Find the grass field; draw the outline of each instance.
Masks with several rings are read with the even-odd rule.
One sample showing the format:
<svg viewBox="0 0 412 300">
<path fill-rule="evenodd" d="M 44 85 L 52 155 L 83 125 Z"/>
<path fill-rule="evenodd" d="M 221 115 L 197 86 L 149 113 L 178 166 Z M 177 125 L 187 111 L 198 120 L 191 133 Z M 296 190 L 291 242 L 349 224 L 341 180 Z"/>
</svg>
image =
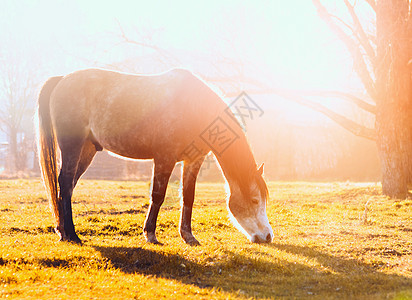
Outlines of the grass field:
<svg viewBox="0 0 412 300">
<path fill-rule="evenodd" d="M 157 233 L 163 246 L 146 244 L 142 235 L 142 227 L 149 200 L 149 184 L 140 182 L 81 181 L 75 191 L 73 205 L 76 229 L 83 242 L 82 246 L 57 242 L 58 237 L 53 232 L 53 224 L 45 192 L 39 180 L 0 181 L 0 298 L 63 299 L 135 299 L 179 298 L 204 299 L 289 298 L 338 299 L 412 299 L 412 200 L 397 201 L 381 196 L 381 187 L 375 184 L 336 183 L 274 182 L 269 184 L 270 195 L 268 213 L 275 235 L 273 244 L 251 244 L 228 220 L 223 183 L 198 183 L 194 213 L 193 230 L 202 246 L 192 247 L 185 245 L 178 234 L 179 202 L 176 183 L 170 186 L 167 198 L 159 216 Z"/>
</svg>

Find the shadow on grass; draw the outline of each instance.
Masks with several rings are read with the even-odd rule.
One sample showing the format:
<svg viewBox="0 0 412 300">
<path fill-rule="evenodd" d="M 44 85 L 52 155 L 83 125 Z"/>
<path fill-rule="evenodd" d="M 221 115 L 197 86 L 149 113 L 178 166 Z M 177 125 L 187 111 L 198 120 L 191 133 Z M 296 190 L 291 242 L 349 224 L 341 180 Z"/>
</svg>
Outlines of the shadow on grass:
<svg viewBox="0 0 412 300">
<path fill-rule="evenodd" d="M 190 284 L 202 288 L 215 288 L 228 292 L 237 292 L 247 297 L 303 297 L 314 296 L 346 298 L 350 297 L 371 296 L 382 298 L 393 295 L 401 291 L 408 290 L 411 294 L 412 279 L 407 277 L 381 273 L 372 265 L 365 264 L 355 259 L 346 259 L 333 256 L 308 247 L 280 244 L 273 244 L 266 246 L 311 260 L 315 260 L 321 265 L 322 269 L 265 255 L 264 259 L 256 259 L 238 253 L 228 252 L 225 259 L 215 262 L 211 261 L 202 263 L 194 262 L 179 255 L 160 252 L 140 248 L 110 247 L 95 246 L 94 248 L 101 253 L 103 257 L 109 260 L 112 266 L 128 274 L 136 273 L 169 279 L 177 280 L 185 284 Z"/>
</svg>

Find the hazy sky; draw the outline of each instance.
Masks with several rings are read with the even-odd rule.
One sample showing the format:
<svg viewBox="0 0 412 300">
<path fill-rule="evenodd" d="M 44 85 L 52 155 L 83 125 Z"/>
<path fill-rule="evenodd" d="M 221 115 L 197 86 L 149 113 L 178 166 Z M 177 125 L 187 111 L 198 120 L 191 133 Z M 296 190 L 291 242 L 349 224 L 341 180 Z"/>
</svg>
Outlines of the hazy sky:
<svg viewBox="0 0 412 300">
<path fill-rule="evenodd" d="M 120 23 L 129 37 L 138 40 L 150 33 L 155 44 L 173 51 L 199 54 L 203 56 L 220 54 L 235 59 L 247 61 L 250 72 L 261 75 L 263 80 L 281 87 L 319 89 L 334 89 L 343 90 L 357 87 L 357 80 L 352 70 L 350 58 L 343 49 L 342 45 L 319 18 L 311 1 L 307 0 L 229 1 L 150 1 L 45 0 L 16 1 L 3 0 L 0 15 L 0 52 L 3 57 L 16 57 L 37 62 L 40 73 L 44 78 L 58 74 L 64 74 L 80 68 L 109 64 L 131 59 L 148 53 L 150 50 L 120 43 Z M 344 6 L 337 6 L 338 1 L 324 1 L 324 3 L 339 14 Z M 182 67 L 190 67 L 195 62 L 188 60 Z"/>
</svg>

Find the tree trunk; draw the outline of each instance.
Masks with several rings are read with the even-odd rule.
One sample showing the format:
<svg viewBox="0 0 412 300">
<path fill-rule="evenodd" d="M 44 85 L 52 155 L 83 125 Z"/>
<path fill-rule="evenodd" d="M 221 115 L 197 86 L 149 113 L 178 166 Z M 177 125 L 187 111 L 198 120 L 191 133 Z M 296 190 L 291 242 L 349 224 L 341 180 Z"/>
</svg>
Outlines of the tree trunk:
<svg viewBox="0 0 412 300">
<path fill-rule="evenodd" d="M 379 0 L 377 4 L 376 16 L 377 38 L 377 64 L 375 69 L 376 79 L 375 87 L 377 94 L 377 112 L 376 117 L 377 145 L 380 156 L 382 171 L 382 189 L 384 194 L 391 197 L 405 199 L 408 194 L 408 184 L 411 178 L 412 165 L 410 161 L 412 156 L 412 76 L 410 60 L 412 56 L 412 20 L 409 14 L 409 1 L 397 0 Z"/>
<path fill-rule="evenodd" d="M 10 128 L 9 133 L 9 151 L 8 155 L 9 163 L 10 168 L 9 171 L 11 175 L 15 175 L 17 173 L 18 169 L 18 153 L 17 134 L 17 130 L 13 128 Z"/>
<path fill-rule="evenodd" d="M 403 199 L 407 197 L 408 193 L 409 167 L 410 141 L 410 131 L 408 126 L 405 126 L 407 112 L 403 111 L 396 107 L 386 108 L 390 105 L 384 105 L 378 112 L 376 121 L 377 139 L 377 146 L 380 157 L 382 172 L 382 192 L 389 197 Z"/>
</svg>

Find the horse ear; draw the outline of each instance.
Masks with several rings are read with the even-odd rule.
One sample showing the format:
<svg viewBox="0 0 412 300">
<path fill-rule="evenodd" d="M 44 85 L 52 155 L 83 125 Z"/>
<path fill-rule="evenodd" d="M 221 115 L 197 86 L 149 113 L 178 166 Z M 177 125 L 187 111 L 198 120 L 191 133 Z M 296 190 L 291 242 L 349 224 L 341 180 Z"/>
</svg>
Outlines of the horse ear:
<svg viewBox="0 0 412 300">
<path fill-rule="evenodd" d="M 258 168 L 257 172 L 259 175 L 263 175 L 264 168 L 264 164 L 263 162 L 259 168 Z"/>
</svg>

